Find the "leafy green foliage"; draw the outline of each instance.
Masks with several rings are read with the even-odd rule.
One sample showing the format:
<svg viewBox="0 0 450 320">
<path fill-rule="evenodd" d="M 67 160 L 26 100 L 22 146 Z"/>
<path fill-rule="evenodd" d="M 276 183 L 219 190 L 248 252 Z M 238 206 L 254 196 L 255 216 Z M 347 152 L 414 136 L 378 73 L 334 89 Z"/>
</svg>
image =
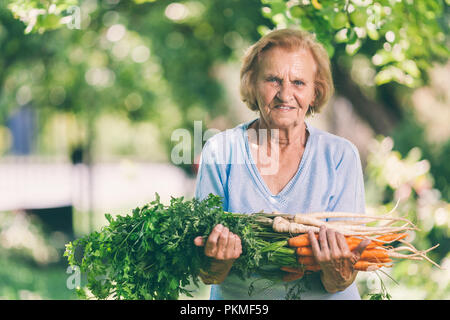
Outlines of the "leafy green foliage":
<svg viewBox="0 0 450 320">
<path fill-rule="evenodd" d="M 370 293 L 372 294 L 368 294 L 369 298 L 369 300 L 390 300 L 391 298 L 392 297 L 388 294 L 378 293 Z"/>
<path fill-rule="evenodd" d="M 21 59 L 9 59 L 1 63 L 3 67 L 0 71 L 0 89 L 9 84 L 0 99 L 0 121 L 7 119 L 9 111 L 17 107 L 17 98 L 21 90 L 28 94 L 31 103 L 42 115 L 39 119 L 48 119 L 55 113 L 69 113 L 74 114 L 81 133 L 70 142 L 88 148 L 88 139 L 96 139 L 87 132 L 99 116 L 109 114 L 135 122 L 150 121 L 158 131 L 158 140 L 166 149 L 166 155 L 169 159 L 173 145 L 171 138 L 173 131 L 178 128 L 185 128 L 193 132 L 193 120 L 201 120 L 205 123 L 210 120 L 225 115 L 229 111 L 223 88 L 217 77 L 216 66 L 242 53 L 248 41 L 253 42 L 259 37 L 256 26 L 261 24 L 273 26 L 271 22 L 263 17 L 257 8 L 260 0 L 230 1 L 216 1 L 202 0 L 193 2 L 157 1 L 112 2 L 76 1 L 81 13 L 80 29 L 72 28 L 60 23 L 49 27 L 38 19 L 32 21 L 26 18 L 36 13 L 43 12 L 39 16 L 46 16 L 49 11 L 61 18 L 66 17 L 66 11 L 53 9 L 56 2 L 56 8 L 70 7 L 74 0 L 42 1 L 30 1 L 12 0 L 5 4 L 0 1 L 0 12 L 9 19 L 1 19 L 0 40 L 5 36 L 5 56 L 10 47 L 20 47 L 12 53 Z M 187 14 L 184 18 L 174 17 L 170 10 L 175 3 L 175 9 Z M 190 172 L 192 167 L 187 163 L 183 168 Z M 18 30 L 14 33 L 10 32 L 13 26 Z M 31 49 L 27 49 L 30 44 L 37 44 Z M 197 155 L 191 152 L 193 161 Z M 32 32 L 23 35 L 31 28 Z"/>
<path fill-rule="evenodd" d="M 380 85 L 390 82 L 396 82 L 409 87 L 419 86 L 426 77 L 424 73 L 431 65 L 432 61 L 444 62 L 449 58 L 448 41 L 448 24 L 444 21 L 448 18 L 449 10 L 448 5 L 442 0 L 412 1 L 390 1 L 386 0 L 370 1 L 333 1 L 329 0 L 317 1 L 310 1 L 261 0 L 265 16 L 273 21 L 276 26 L 280 27 L 291 26 L 314 32 L 331 57 L 335 55 L 342 56 L 353 56 L 359 52 L 367 56 L 376 72 L 375 81 L 376 85 Z"/>
<path fill-rule="evenodd" d="M 201 268 L 206 266 L 210 262 L 203 252 L 203 248 L 195 246 L 194 239 L 198 236 L 207 237 L 214 226 L 220 223 L 229 228 L 231 232 L 238 234 L 241 238 L 243 250 L 241 257 L 235 261 L 232 271 L 243 278 L 263 264 L 276 263 L 287 265 L 296 263 L 293 250 L 288 248 L 280 249 L 288 242 L 284 241 L 269 242 L 258 236 L 257 231 L 261 229 L 256 222 L 254 215 L 234 214 L 223 212 L 221 198 L 212 194 L 202 201 L 195 199 L 187 201 L 183 197 L 171 199 L 170 205 L 166 206 L 161 203 L 158 194 L 154 201 L 140 208 L 134 209 L 131 215 L 114 217 L 105 215 L 110 224 L 98 232 L 94 232 L 67 245 L 65 254 L 71 266 L 79 266 L 81 271 L 87 274 L 87 286 L 96 297 L 102 299 L 110 297 L 118 299 L 177 299 L 180 294 L 191 295 L 184 287 L 192 282 L 198 286 L 198 276 Z"/>
<path fill-rule="evenodd" d="M 68 9 L 79 4 L 77 0 L 58 0 L 46 1 L 40 0 L 36 1 L 18 0 L 9 2 L 8 8 L 13 12 L 15 17 L 23 21 L 27 26 L 25 33 L 37 32 L 42 33 L 45 31 L 59 28 L 62 24 L 61 22 L 62 16 L 67 16 Z"/>
</svg>

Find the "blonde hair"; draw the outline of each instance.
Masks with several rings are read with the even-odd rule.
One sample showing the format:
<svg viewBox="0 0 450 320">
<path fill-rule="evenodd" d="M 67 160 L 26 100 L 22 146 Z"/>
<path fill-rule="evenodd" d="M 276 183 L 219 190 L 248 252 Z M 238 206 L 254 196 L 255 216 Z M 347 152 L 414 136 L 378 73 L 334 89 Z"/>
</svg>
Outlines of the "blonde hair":
<svg viewBox="0 0 450 320">
<path fill-rule="evenodd" d="M 244 57 L 240 73 L 240 92 L 242 101 L 253 111 L 259 110 L 255 93 L 255 84 L 259 63 L 264 52 L 274 47 L 281 47 L 289 50 L 296 49 L 306 49 L 310 51 L 316 63 L 316 71 L 314 84 L 315 88 L 315 99 L 313 103 L 314 112 L 318 113 L 326 104 L 334 92 L 334 88 L 331 71 L 330 60 L 326 51 L 322 45 L 316 40 L 314 35 L 306 31 L 291 29 L 280 29 L 268 33 L 248 49 Z M 309 107 L 307 115 L 312 111 Z"/>
</svg>

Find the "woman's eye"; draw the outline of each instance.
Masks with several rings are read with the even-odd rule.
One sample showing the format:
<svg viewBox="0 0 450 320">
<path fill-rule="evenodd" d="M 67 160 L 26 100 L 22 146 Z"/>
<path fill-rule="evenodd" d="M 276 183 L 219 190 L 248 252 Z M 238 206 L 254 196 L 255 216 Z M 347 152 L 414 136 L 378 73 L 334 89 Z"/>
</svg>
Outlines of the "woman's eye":
<svg viewBox="0 0 450 320">
<path fill-rule="evenodd" d="M 296 86 L 300 86 L 304 84 L 304 82 L 300 80 L 295 80 L 294 83 Z"/>
<path fill-rule="evenodd" d="M 279 79 L 272 77 L 271 77 L 266 80 L 269 82 L 280 83 L 281 81 Z"/>
</svg>

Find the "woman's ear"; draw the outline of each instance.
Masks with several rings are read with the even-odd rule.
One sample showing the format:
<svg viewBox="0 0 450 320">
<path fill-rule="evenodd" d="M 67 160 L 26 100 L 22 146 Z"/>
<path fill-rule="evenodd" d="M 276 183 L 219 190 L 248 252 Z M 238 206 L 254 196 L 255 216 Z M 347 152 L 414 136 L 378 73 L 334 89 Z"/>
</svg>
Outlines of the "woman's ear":
<svg viewBox="0 0 450 320">
<path fill-rule="evenodd" d="M 316 82 L 315 85 L 315 86 L 312 102 L 309 104 L 312 106 L 317 106 L 317 102 L 319 96 L 320 98 L 321 92 L 321 91 L 318 86 Z"/>
<path fill-rule="evenodd" d="M 308 108 L 307 115 L 311 115 L 309 116 L 314 117 L 315 113 L 315 108 L 313 104 L 310 104 Z"/>
</svg>

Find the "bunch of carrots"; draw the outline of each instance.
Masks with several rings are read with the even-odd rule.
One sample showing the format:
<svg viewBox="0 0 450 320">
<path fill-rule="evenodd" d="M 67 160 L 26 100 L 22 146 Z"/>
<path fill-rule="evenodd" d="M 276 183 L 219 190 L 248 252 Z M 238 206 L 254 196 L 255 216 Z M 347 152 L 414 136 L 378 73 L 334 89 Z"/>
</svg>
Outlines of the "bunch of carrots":
<svg viewBox="0 0 450 320">
<path fill-rule="evenodd" d="M 407 235 L 405 232 L 400 234 L 388 234 L 377 237 L 377 240 L 371 242 L 365 249 L 361 255 L 360 260 L 355 263 L 353 267 L 357 270 L 362 271 L 375 271 L 382 267 L 391 267 L 393 262 L 392 258 L 412 258 L 412 256 L 405 255 L 397 252 L 405 248 L 393 248 L 382 245 L 404 239 Z M 302 234 L 288 239 L 289 246 L 295 248 L 299 264 L 303 266 L 301 268 L 281 267 L 282 270 L 289 273 L 284 279 L 294 280 L 303 276 L 304 272 L 309 271 L 315 272 L 320 270 L 319 264 L 315 261 L 309 239 L 308 234 Z M 350 250 L 355 249 L 363 239 L 355 236 L 346 236 L 345 238 Z"/>
<path fill-rule="evenodd" d="M 419 251 L 406 239 L 408 235 L 407 231 L 418 229 L 411 221 L 404 218 L 391 216 L 387 214 L 382 216 L 339 212 L 324 212 L 322 213 L 298 214 L 294 215 L 275 213 L 272 225 L 273 231 L 290 235 L 287 241 L 287 245 L 295 250 L 296 258 L 300 267 L 282 266 L 281 269 L 287 273 L 284 278 L 285 281 L 291 281 L 302 277 L 305 272 L 315 272 L 321 269 L 314 257 L 308 234 L 310 230 L 314 232 L 317 239 L 320 227 L 325 226 L 343 234 L 350 250 L 354 250 L 364 239 L 372 240 L 362 253 L 359 261 L 354 264 L 355 269 L 361 271 L 374 271 L 384 267 L 392 267 L 395 259 L 426 260 L 441 268 L 425 254 L 438 246 L 438 245 L 423 251 Z M 400 226 L 394 226 L 401 222 Z"/>
</svg>

